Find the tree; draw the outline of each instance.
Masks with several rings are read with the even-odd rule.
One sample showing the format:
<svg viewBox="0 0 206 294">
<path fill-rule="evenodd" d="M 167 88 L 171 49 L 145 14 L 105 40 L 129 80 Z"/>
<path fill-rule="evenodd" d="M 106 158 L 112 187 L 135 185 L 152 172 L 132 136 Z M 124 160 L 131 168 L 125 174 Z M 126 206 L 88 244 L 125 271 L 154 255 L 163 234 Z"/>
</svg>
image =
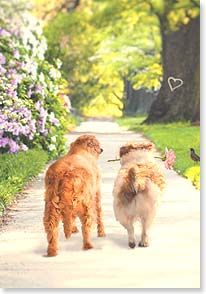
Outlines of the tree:
<svg viewBox="0 0 206 294">
<path fill-rule="evenodd" d="M 198 24 L 199 6 L 197 0 L 115 0 L 111 1 L 107 0 L 81 0 L 76 9 L 58 13 L 54 19 L 46 25 L 45 30 L 49 45 L 47 57 L 51 63 L 53 58 L 62 57 L 64 76 L 69 82 L 70 97 L 73 105 L 85 113 L 91 113 L 91 109 L 97 115 L 101 113 L 120 114 L 129 106 L 135 104 L 137 96 L 133 95 L 135 90 L 157 91 L 162 86 L 158 96 L 151 109 L 147 122 L 160 121 L 168 121 L 184 119 L 197 119 L 199 106 L 198 89 L 198 60 L 199 56 L 198 45 Z M 171 92 L 168 86 L 167 80 L 169 76 L 183 79 L 183 86 Z M 126 83 L 130 83 L 133 90 L 132 95 L 127 96 Z"/>
<path fill-rule="evenodd" d="M 130 0 L 113 0 L 112 2 L 108 0 L 96 1 L 87 2 L 81 1 L 78 9 L 69 13 L 64 13 L 58 14 L 54 20 L 48 24 L 45 30 L 49 45 L 48 56 L 50 63 L 53 57 L 62 56 L 63 66 L 65 76 L 69 80 L 70 88 L 70 94 L 73 105 L 88 113 L 89 108 L 94 110 L 96 104 L 97 108 L 96 114 L 107 111 L 110 115 L 121 114 L 128 97 L 124 97 L 124 79 L 130 81 L 135 89 L 139 89 L 143 87 L 147 89 L 158 89 L 160 85 L 160 81 L 162 73 L 160 61 L 160 52 L 161 46 L 158 22 L 157 18 L 149 12 L 148 8 L 142 1 Z"/>
<path fill-rule="evenodd" d="M 160 122 L 167 122 L 183 120 L 187 120 L 196 121 L 200 119 L 200 89 L 199 85 L 200 79 L 200 31 L 199 8 L 198 1 L 190 1 L 186 0 L 178 1 L 173 1 L 163 1 L 162 10 L 157 10 L 157 6 L 154 5 L 154 1 L 150 2 L 151 11 L 156 14 L 159 20 L 162 42 L 162 54 L 163 76 L 162 85 L 156 100 L 153 103 L 148 117 L 145 122 L 147 123 Z M 179 78 L 183 81 L 183 85 L 172 92 L 167 82 L 169 77 Z"/>
</svg>

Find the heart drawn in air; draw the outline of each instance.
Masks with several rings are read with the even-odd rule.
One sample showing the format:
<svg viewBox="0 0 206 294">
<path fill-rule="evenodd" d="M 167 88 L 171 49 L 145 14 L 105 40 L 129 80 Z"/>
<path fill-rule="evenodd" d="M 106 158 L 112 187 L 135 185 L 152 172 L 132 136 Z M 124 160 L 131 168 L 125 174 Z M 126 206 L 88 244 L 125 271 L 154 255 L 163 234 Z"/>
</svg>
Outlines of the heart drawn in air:
<svg viewBox="0 0 206 294">
<path fill-rule="evenodd" d="M 182 86 L 183 85 L 183 81 L 180 79 L 172 77 L 169 77 L 168 80 L 168 84 L 170 88 L 170 89 L 172 92 L 176 89 Z"/>
</svg>

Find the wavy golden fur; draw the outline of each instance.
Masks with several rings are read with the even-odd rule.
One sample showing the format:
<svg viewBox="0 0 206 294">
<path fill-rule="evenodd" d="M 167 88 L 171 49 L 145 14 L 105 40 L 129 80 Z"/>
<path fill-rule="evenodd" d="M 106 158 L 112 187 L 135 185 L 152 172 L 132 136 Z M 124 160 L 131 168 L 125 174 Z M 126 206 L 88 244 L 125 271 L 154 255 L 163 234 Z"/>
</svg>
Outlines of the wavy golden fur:
<svg viewBox="0 0 206 294">
<path fill-rule="evenodd" d="M 156 213 L 156 208 L 162 193 L 165 187 L 165 178 L 156 163 L 155 163 L 153 154 L 154 148 L 153 143 L 138 143 L 130 142 L 120 148 L 120 159 L 121 167 L 114 184 L 113 193 L 114 200 L 113 205 L 116 218 L 128 231 L 128 241 L 131 248 L 135 247 L 134 229 L 133 224 L 138 220 L 140 220 L 142 227 L 141 241 L 139 242 L 139 246 L 145 247 L 149 245 L 148 240 L 147 231 L 152 223 Z"/>
<path fill-rule="evenodd" d="M 82 224 L 83 245 L 83 249 L 88 249 L 93 248 L 90 238 L 90 233 L 92 225 L 96 220 L 97 223 L 98 237 L 105 236 L 102 218 L 100 183 L 100 172 L 97 164 L 97 160 L 102 151 L 99 143 L 95 136 L 89 135 L 82 135 L 75 140 L 70 146 L 70 150 L 66 156 L 59 159 L 48 168 L 45 178 L 45 198 L 44 225 L 47 235 L 48 245 L 47 256 L 55 256 L 58 252 L 58 229 L 59 223 L 62 219 L 64 229 L 65 237 L 68 238 L 74 233 L 78 231 L 75 222 L 76 217 L 79 217 Z"/>
</svg>

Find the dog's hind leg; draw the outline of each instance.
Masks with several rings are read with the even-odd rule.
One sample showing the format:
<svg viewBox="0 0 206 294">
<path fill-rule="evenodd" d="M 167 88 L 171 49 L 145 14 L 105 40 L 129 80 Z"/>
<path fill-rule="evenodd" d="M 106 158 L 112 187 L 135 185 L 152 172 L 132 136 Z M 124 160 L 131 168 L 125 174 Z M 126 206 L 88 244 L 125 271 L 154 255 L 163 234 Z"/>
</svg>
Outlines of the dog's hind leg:
<svg viewBox="0 0 206 294">
<path fill-rule="evenodd" d="M 141 235 L 141 239 L 138 245 L 140 246 L 138 247 L 148 247 L 149 245 L 148 233 L 148 229 L 149 229 L 151 225 L 155 215 L 155 209 L 154 209 L 152 210 L 151 210 L 149 215 L 146 216 L 148 217 L 143 217 L 143 216 L 139 219 L 141 219 L 142 230 Z"/>
<path fill-rule="evenodd" d="M 93 244 L 92 244 L 90 239 L 90 235 L 93 219 L 93 213 L 92 208 L 85 206 L 87 205 L 82 204 L 82 206 L 78 214 L 82 225 L 83 244 L 83 249 L 85 250 L 93 248 Z"/>
<path fill-rule="evenodd" d="M 128 235 L 128 244 L 130 248 L 134 248 L 136 245 L 134 233 L 134 227 L 132 223 L 120 223 L 127 229 Z"/>
<path fill-rule="evenodd" d="M 55 207 L 52 203 L 53 202 L 49 202 L 45 204 L 44 220 L 43 218 L 45 230 L 47 234 L 48 245 L 47 254 L 49 256 L 56 256 L 58 253 L 58 228 L 60 220 L 60 215 Z"/>
<path fill-rule="evenodd" d="M 140 246 L 138 247 L 147 247 L 149 246 L 149 242 L 147 232 L 147 222 L 143 219 L 141 219 L 142 228 L 141 239 L 138 245 Z"/>
<path fill-rule="evenodd" d="M 100 192 L 97 192 L 96 197 L 96 205 L 97 221 L 97 227 L 98 237 L 103 237 L 107 234 L 105 234 L 103 222 L 102 217 L 101 199 L 101 195 Z"/>
</svg>

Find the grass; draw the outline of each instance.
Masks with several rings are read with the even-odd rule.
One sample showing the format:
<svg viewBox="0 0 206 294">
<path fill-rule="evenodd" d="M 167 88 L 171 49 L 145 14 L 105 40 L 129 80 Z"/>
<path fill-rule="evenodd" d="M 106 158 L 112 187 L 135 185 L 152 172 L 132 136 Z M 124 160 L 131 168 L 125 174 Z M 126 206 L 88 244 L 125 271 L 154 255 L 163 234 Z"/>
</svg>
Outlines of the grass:
<svg viewBox="0 0 206 294">
<path fill-rule="evenodd" d="M 187 178 L 189 178 L 196 187 L 196 188 L 200 189 L 200 165 L 195 163 L 190 158 L 190 148 L 193 147 L 198 155 L 200 152 L 200 130 L 199 126 L 191 126 L 189 122 L 181 122 L 164 124 L 142 125 L 141 124 L 146 117 L 126 117 L 115 120 L 119 125 L 123 126 L 130 130 L 142 132 L 146 137 L 152 140 L 155 144 L 158 150 L 164 154 L 165 146 L 169 149 L 173 149 L 175 153 L 176 157 L 176 161 L 174 165 L 174 169 L 179 173 Z"/>
<path fill-rule="evenodd" d="M 15 198 L 16 194 L 20 192 L 24 186 L 24 185 L 41 171 L 48 159 L 48 155 L 45 151 L 37 149 L 33 149 L 26 152 L 20 152 L 16 154 L 0 154 L 0 216 L 4 210 Z"/>
</svg>

